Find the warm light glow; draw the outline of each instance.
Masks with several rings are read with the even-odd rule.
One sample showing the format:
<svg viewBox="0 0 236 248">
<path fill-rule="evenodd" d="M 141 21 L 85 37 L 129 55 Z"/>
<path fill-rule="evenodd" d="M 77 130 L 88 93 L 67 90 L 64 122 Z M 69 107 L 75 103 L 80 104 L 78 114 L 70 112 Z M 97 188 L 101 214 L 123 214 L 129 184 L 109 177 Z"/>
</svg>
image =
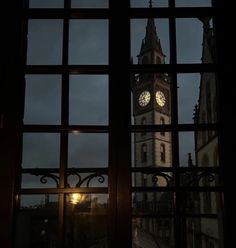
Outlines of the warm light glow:
<svg viewBox="0 0 236 248">
<path fill-rule="evenodd" d="M 78 193 L 74 193 L 70 195 L 70 200 L 71 204 L 74 204 L 75 205 L 82 201 L 83 201 L 84 197 L 82 194 Z"/>
</svg>

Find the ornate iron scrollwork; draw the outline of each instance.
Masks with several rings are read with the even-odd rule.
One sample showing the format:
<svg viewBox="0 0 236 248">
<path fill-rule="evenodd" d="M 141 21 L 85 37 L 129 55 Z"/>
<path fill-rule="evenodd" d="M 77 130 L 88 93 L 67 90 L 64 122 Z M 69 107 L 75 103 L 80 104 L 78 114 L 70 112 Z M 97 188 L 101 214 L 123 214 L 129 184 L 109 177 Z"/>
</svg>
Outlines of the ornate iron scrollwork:
<svg viewBox="0 0 236 248">
<path fill-rule="evenodd" d="M 171 181 L 173 180 L 173 177 L 165 173 L 161 172 L 157 172 L 153 174 L 152 178 L 152 182 L 157 184 L 160 176 L 161 178 L 165 179 L 167 187 L 168 186 L 169 186 Z"/>
<path fill-rule="evenodd" d="M 194 186 L 199 185 L 200 181 L 204 178 L 209 182 L 214 182 L 216 179 L 216 172 L 211 172 L 206 171 L 196 174 L 194 174 L 194 175 L 188 172 L 189 173 L 185 173 L 185 175 L 187 175 L 189 179 L 189 181 L 188 181 L 186 186 Z"/>
<path fill-rule="evenodd" d="M 56 184 L 56 187 L 59 187 L 59 176 L 56 175 L 52 173 L 44 171 L 44 170 L 39 169 L 35 169 L 29 173 L 32 175 L 37 176 L 41 176 L 40 181 L 43 184 L 47 184 L 49 178 L 53 180 Z"/>
<path fill-rule="evenodd" d="M 73 175 L 77 176 L 78 180 L 75 186 L 75 187 L 79 187 L 83 186 L 84 183 L 86 187 L 89 187 L 90 182 L 94 179 L 97 178 L 97 181 L 101 184 L 105 182 L 105 176 L 104 178 L 105 173 L 97 172 L 95 172 L 86 176 L 83 179 L 82 177 L 78 171 L 76 169 L 72 168 L 68 173 L 67 171 L 67 177 Z M 69 183 L 67 186 L 70 187 Z"/>
</svg>

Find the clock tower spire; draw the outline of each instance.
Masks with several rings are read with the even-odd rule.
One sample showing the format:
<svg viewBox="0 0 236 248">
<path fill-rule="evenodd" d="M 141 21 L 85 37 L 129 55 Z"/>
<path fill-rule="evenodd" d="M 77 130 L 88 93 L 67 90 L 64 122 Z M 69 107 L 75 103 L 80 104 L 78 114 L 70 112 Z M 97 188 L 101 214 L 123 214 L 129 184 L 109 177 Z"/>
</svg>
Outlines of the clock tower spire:
<svg viewBox="0 0 236 248">
<path fill-rule="evenodd" d="M 164 73 L 157 73 L 142 73 L 133 75 L 131 80 L 133 100 L 133 119 L 134 125 L 156 125 L 171 124 L 171 86 L 169 74 Z M 134 166 L 143 168 L 148 167 L 161 168 L 166 167 L 170 167 L 172 163 L 171 158 L 172 153 L 171 136 L 170 132 L 136 132 L 134 135 Z M 148 18 L 146 26 L 146 31 L 145 36 L 141 43 L 141 47 L 138 56 L 138 64 L 155 64 L 160 66 L 165 63 L 165 56 L 162 49 L 156 26 L 155 20 L 152 18 Z M 159 208 L 160 204 L 160 200 L 162 196 L 162 192 L 153 192 L 151 193 L 135 194 L 134 199 L 134 203 L 136 207 L 145 206 L 145 210 L 149 209 L 152 211 Z M 153 180 L 151 176 L 141 173 L 135 177 L 135 185 L 144 187 L 151 186 L 166 186 L 166 179 L 159 177 L 157 181 Z M 158 225 L 155 218 L 145 221 L 141 221 L 141 225 L 144 230 L 155 235 L 156 230 L 155 229 Z M 149 7 L 152 8 L 152 1 L 149 1 Z"/>
<path fill-rule="evenodd" d="M 165 73 L 142 73 L 135 76 L 132 81 L 133 101 L 133 107 L 134 125 L 143 125 L 145 124 L 152 125 L 171 124 L 171 108 L 170 99 L 171 95 L 170 88 L 170 77 Z M 159 132 L 161 133 L 136 133 L 134 142 L 135 150 L 135 167 L 167 167 L 171 166 L 171 138 L 169 133 Z M 138 55 L 138 64 L 158 64 L 160 65 L 165 63 L 165 56 L 162 49 L 160 40 L 158 36 L 155 21 L 153 18 L 148 18 L 146 26 L 146 31 L 145 36 L 141 43 L 140 53 Z M 152 8 L 152 1 L 149 1 L 149 7 Z"/>
</svg>

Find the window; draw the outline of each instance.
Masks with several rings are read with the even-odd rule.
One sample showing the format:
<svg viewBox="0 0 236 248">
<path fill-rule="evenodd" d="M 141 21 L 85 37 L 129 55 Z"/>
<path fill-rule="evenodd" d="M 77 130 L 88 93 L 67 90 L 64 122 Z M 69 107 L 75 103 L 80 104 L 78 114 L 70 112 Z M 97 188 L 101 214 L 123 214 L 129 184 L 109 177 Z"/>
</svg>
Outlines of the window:
<svg viewBox="0 0 236 248">
<path fill-rule="evenodd" d="M 160 124 L 163 125 L 165 124 L 165 120 L 162 116 L 160 119 Z M 159 133 L 163 136 L 165 136 L 165 132 L 161 132 Z"/>
<path fill-rule="evenodd" d="M 21 1 L 3 1 L 2 7 L 10 12 L 17 10 L 15 15 L 3 22 L 3 33 L 7 33 L 1 53 L 3 68 L 1 75 L 1 101 L 0 126 L 1 130 L 0 149 L 0 167 L 1 195 L 4 200 L 0 210 L 0 218 L 2 222 L 0 247 L 54 247 L 59 248 L 78 247 L 138 247 L 144 240 L 150 247 L 166 247 L 181 248 L 206 246 L 206 237 L 214 243 L 207 242 L 209 247 L 229 247 L 233 240 L 227 231 L 233 213 L 228 210 L 232 196 L 225 190 L 232 182 L 231 166 L 234 145 L 227 142 L 228 136 L 235 144 L 235 120 L 230 99 L 235 99 L 232 83 L 231 55 L 233 46 L 229 30 L 231 4 L 218 1 L 182 1 L 178 0 L 128 1 L 37 0 Z M 150 91 L 150 102 L 146 107 L 138 106 L 134 96 L 144 90 Z M 155 101 L 155 95 L 160 89 L 165 96 L 165 103 L 158 105 Z M 206 202 L 211 204 L 210 211 L 206 209 Z M 188 166 L 188 154 L 193 156 Z M 128 83 L 134 74 L 132 86 Z M 206 88 L 206 82 L 210 82 L 210 88 Z"/>
<path fill-rule="evenodd" d="M 147 124 L 146 121 L 146 117 L 142 117 L 141 121 L 141 125 L 146 125 Z M 141 136 L 145 136 L 146 134 L 146 132 L 142 132 L 141 135 Z"/>
<path fill-rule="evenodd" d="M 141 161 L 142 163 L 146 163 L 147 161 L 147 143 L 146 145 L 145 143 L 141 145 Z"/>
<path fill-rule="evenodd" d="M 161 144 L 160 149 L 160 160 L 163 162 L 167 161 L 166 160 L 166 158 L 165 153 L 166 155 L 165 149 L 165 145 L 163 144 Z"/>
</svg>

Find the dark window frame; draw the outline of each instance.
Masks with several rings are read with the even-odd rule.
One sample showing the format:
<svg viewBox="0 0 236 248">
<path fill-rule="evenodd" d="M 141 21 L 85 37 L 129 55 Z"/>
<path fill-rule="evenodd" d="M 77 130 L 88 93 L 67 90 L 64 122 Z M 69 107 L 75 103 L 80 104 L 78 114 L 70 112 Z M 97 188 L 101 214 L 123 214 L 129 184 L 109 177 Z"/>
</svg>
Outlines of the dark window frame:
<svg viewBox="0 0 236 248">
<path fill-rule="evenodd" d="M 0 241 L 2 247 L 12 247 L 12 226 L 15 201 L 12 195 L 23 193 L 29 194 L 33 192 L 41 193 L 37 190 L 19 191 L 15 178 L 18 172 L 21 149 L 22 132 L 57 132 L 61 133 L 62 148 L 67 142 L 66 132 L 80 130 L 87 132 L 110 132 L 110 150 L 111 171 L 109 175 L 112 183 L 109 187 L 110 201 L 109 218 L 111 225 L 109 241 L 111 245 L 131 247 L 131 231 L 129 225 L 122 225 L 122 223 L 131 223 L 131 215 L 130 192 L 126 187 L 131 188 L 129 163 L 130 159 L 130 122 L 124 124 L 123 120 L 117 117 L 115 113 L 110 112 L 110 127 L 95 127 L 41 126 L 37 127 L 30 125 L 22 126 L 22 92 L 24 84 L 22 74 L 35 74 L 39 73 L 58 74 L 63 74 L 64 82 L 67 82 L 69 73 L 110 74 L 110 94 L 115 97 L 110 102 L 111 109 L 124 116 L 129 116 L 130 105 L 129 85 L 122 84 L 121 88 L 126 91 L 123 95 L 125 100 L 123 106 L 127 107 L 126 111 L 122 108 L 114 106 L 118 100 L 116 96 L 116 83 L 120 85 L 120 78 L 127 82 L 132 72 L 141 72 L 160 71 L 173 73 L 180 72 L 189 73 L 193 72 L 210 71 L 218 73 L 219 82 L 220 102 L 219 121 L 220 125 L 178 125 L 175 118 L 173 120 L 173 124 L 160 127 L 147 126 L 146 131 L 173 131 L 174 148 L 178 148 L 178 130 L 199 130 L 218 129 L 221 146 L 219 151 L 220 163 L 224 163 L 223 175 L 225 187 L 217 190 L 225 192 L 225 206 L 226 210 L 225 221 L 225 247 L 229 247 L 234 241 L 230 233 L 230 225 L 233 221 L 234 212 L 231 207 L 231 192 L 227 190 L 232 188 L 231 164 L 234 144 L 229 146 L 228 138 L 235 128 L 235 121 L 232 115 L 232 100 L 234 95 L 231 76 L 232 72 L 230 65 L 234 63 L 229 55 L 233 45 L 233 41 L 225 42 L 225 31 L 230 35 L 230 30 L 225 28 L 234 18 L 229 15 L 232 5 L 219 2 L 214 5 L 216 9 L 206 8 L 182 8 L 174 9 L 174 2 L 170 0 L 170 9 L 135 9 L 130 10 L 121 22 L 124 26 L 124 39 L 120 44 L 126 55 L 122 58 L 126 61 L 121 65 L 117 60 L 119 53 L 114 46 L 110 43 L 110 66 L 102 66 L 23 66 L 25 42 L 20 45 L 21 40 L 25 41 L 25 35 L 21 36 L 23 18 L 50 18 L 65 17 L 65 33 L 66 33 L 68 12 L 71 17 L 78 16 L 88 18 L 97 18 L 107 16 L 110 20 L 110 41 L 117 39 L 116 18 L 120 18 L 117 12 L 124 13 L 125 8 L 129 9 L 129 4 L 113 3 L 117 1 L 110 1 L 110 10 L 66 10 L 22 10 L 21 1 L 15 1 L 8 3 L 2 3 L 4 9 L 9 10 L 17 9 L 19 14 L 12 17 L 7 28 L 3 25 L 8 35 L 4 41 L 3 52 L 4 67 L 5 71 L 1 74 L 4 82 L 3 89 L 4 94 L 8 96 L 8 101 L 1 94 L 2 105 L 1 116 L 1 163 L 8 165 L 1 168 L 1 194 L 5 202 L 1 207 L 1 219 L 4 223 L 0 230 L 3 237 Z M 175 32 L 175 17 L 183 17 L 209 15 L 215 14 L 217 25 L 218 56 L 220 68 L 214 65 L 176 65 L 176 58 L 173 56 L 171 65 L 165 65 L 161 67 L 129 65 L 129 17 L 138 18 L 157 15 L 170 18 L 171 49 L 174 54 L 176 49 L 174 40 Z M 179 211 L 178 207 L 180 203 L 178 199 L 180 190 L 177 184 L 176 193 L 175 227 L 182 223 L 178 217 Z M 181 247 L 180 231 L 176 231 L 175 235 L 177 248 Z M 65 186 L 65 180 L 61 176 L 60 187 Z M 63 189 L 56 189 L 54 193 L 64 194 Z M 60 212 L 62 217 L 63 196 L 61 197 Z M 178 154 L 174 152 L 174 162 L 178 162 Z M 118 210 L 114 210 L 117 198 L 119 198 Z M 132 126 L 131 131 L 138 131 L 139 127 Z M 63 116 L 65 124 L 68 118 L 64 112 Z M 121 70 L 125 72 L 122 76 L 117 76 Z M 67 106 L 67 101 L 64 96 L 63 105 Z M 67 85 L 63 83 L 64 91 L 67 91 Z M 60 172 L 64 173 L 65 169 L 62 165 Z M 176 94 L 173 94 L 173 101 L 176 102 Z M 179 170 L 178 166 L 172 170 L 175 172 Z M 174 110 L 173 117 L 177 117 L 177 113 Z M 235 144 L 235 135 L 231 137 Z M 60 232 L 63 232 L 63 226 L 60 226 Z M 67 59 L 64 51 L 63 60 Z M 63 165 L 64 159 L 62 155 L 61 160 Z M 13 76 L 11 71 L 17 71 Z M 13 84 L 15 91 L 11 92 Z M 118 145 L 126 143 L 124 147 Z M 64 37 L 66 45 L 67 37 Z M 226 49 L 221 51 L 222 46 Z"/>
</svg>

